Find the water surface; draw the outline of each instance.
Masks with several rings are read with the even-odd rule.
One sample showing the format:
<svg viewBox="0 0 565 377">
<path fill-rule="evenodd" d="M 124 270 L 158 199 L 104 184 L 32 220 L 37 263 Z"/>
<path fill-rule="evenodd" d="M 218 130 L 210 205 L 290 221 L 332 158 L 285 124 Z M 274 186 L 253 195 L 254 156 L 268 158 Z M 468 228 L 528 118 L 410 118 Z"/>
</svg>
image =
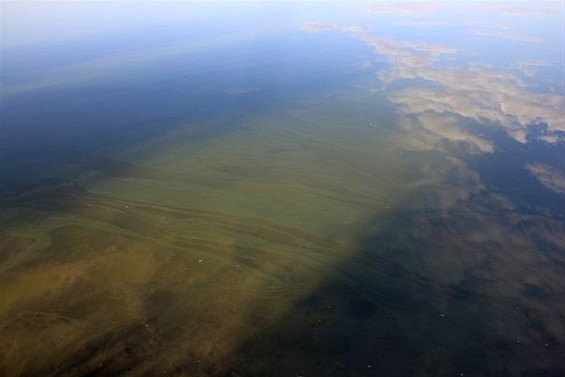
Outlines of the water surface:
<svg viewBox="0 0 565 377">
<path fill-rule="evenodd" d="M 0 221 L 0 374 L 10 376 L 160 375 L 207 376 L 557 376 L 565 374 L 565 142 L 562 3 L 319 3 L 261 4 L 135 3 L 135 13 L 129 3 L 44 4 L 3 3 L 1 48 Z"/>
</svg>

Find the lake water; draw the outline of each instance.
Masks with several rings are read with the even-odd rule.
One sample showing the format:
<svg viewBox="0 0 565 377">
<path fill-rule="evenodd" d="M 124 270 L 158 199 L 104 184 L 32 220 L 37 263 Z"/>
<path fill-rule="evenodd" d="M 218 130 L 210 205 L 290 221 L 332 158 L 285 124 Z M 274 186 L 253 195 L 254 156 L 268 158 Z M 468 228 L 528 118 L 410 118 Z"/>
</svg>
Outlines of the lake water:
<svg viewBox="0 0 565 377">
<path fill-rule="evenodd" d="M 0 247 L 0 375 L 7 376 L 514 376 L 565 376 L 565 156 L 564 20 L 562 3 L 186 3 L 3 3 L 1 16 Z"/>
</svg>

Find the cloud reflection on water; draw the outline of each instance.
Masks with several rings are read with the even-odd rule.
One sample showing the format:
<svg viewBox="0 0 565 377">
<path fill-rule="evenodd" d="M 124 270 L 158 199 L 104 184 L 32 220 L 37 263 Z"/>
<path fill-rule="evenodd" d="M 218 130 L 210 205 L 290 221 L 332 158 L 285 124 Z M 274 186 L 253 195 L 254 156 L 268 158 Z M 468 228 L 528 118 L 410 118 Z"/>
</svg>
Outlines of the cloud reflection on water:
<svg viewBox="0 0 565 377">
<path fill-rule="evenodd" d="M 527 167 L 530 172 L 546 187 L 551 190 L 561 194 L 565 194 L 565 174 L 550 166 L 542 164 L 528 164 Z"/>
<path fill-rule="evenodd" d="M 526 143 L 531 126 L 546 123 L 548 130 L 545 141 L 550 142 L 560 142 L 564 140 L 562 133 L 565 132 L 565 96 L 552 93 L 535 93 L 528 90 L 524 82 L 510 73 L 491 68 L 479 68 L 471 66 L 467 68 L 455 67 L 449 63 L 449 57 L 458 54 L 458 50 L 453 47 L 429 43 L 394 39 L 387 37 L 370 35 L 364 26 L 311 23 L 305 25 L 304 30 L 311 32 L 334 30 L 344 32 L 371 46 L 379 55 L 383 55 L 389 63 L 389 67 L 377 72 L 381 89 L 386 90 L 389 100 L 398 105 L 400 115 L 410 117 L 417 120 L 430 120 L 428 113 L 447 116 L 443 121 L 449 120 L 455 122 L 453 127 L 460 127 L 453 115 L 488 125 L 497 125 L 504 128 L 509 135 L 521 143 Z M 493 151 L 482 142 L 480 150 Z M 392 85 L 402 83 L 402 89 L 391 89 Z M 447 68 L 440 68 L 437 64 L 448 62 Z M 419 123 L 424 129 L 430 126 Z M 460 133 L 453 140 L 460 140 Z M 449 139 L 449 133 L 442 136 Z"/>
<path fill-rule="evenodd" d="M 496 37 L 508 39 L 518 41 L 535 43 L 539 43 L 542 39 L 538 37 L 533 37 L 525 35 L 514 33 L 505 32 L 499 31 L 494 32 L 481 29 L 477 29 L 473 31 L 473 34 L 479 36 Z"/>
</svg>

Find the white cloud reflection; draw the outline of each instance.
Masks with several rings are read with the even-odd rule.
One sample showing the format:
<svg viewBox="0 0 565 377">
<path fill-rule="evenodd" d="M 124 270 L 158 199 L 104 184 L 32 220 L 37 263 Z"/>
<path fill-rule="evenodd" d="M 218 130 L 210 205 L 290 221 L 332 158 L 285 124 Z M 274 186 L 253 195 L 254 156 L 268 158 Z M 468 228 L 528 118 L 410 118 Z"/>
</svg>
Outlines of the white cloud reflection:
<svg viewBox="0 0 565 377">
<path fill-rule="evenodd" d="M 533 43 L 539 43 L 541 40 L 541 38 L 524 35 L 516 33 L 506 32 L 497 31 L 497 32 L 482 30 L 483 29 L 478 29 L 473 31 L 473 35 L 483 36 L 496 37 L 508 39 L 516 41 L 526 42 Z"/>
<path fill-rule="evenodd" d="M 452 115 L 426 112 L 419 114 L 413 117 L 407 117 L 402 121 L 403 125 L 409 129 L 421 131 L 417 136 L 406 140 L 414 149 L 430 149 L 434 150 L 443 149 L 443 143 L 448 141 L 454 143 L 464 143 L 467 151 L 472 154 L 487 153 L 492 153 L 495 149 L 492 141 L 476 136 L 464 130 L 456 116 Z"/>
<path fill-rule="evenodd" d="M 425 85 L 415 85 L 397 90 L 388 89 L 388 97 L 393 103 L 398 104 L 401 115 L 416 121 L 419 128 L 424 129 L 428 132 L 435 132 L 456 142 L 465 141 L 474 146 L 475 151 L 492 152 L 492 145 L 483 139 L 471 137 L 459 123 L 459 119 L 471 120 L 488 125 L 497 125 L 503 127 L 512 138 L 526 144 L 530 126 L 542 123 L 547 124 L 548 132 L 544 138 L 548 143 L 565 141 L 561 132 L 565 132 L 565 96 L 549 93 L 534 93 L 529 91 L 521 80 L 509 73 L 489 68 L 452 68 L 439 68 L 437 63 L 454 55 L 459 51 L 452 47 L 429 43 L 393 39 L 386 37 L 368 35 L 365 28 L 323 26 L 319 23 L 316 31 L 337 30 L 345 32 L 372 46 L 376 53 L 385 57 L 389 63 L 389 68 L 377 72 L 382 89 L 390 88 L 390 84 L 411 80 L 426 81 Z"/>
<path fill-rule="evenodd" d="M 519 64 L 519 68 L 522 73 L 526 76 L 527 76 L 531 77 L 535 75 L 537 71 L 537 69 L 545 67 L 549 67 L 553 64 L 549 63 L 551 62 L 538 60 L 539 61 L 528 61 L 520 62 Z"/>
<path fill-rule="evenodd" d="M 533 7 L 519 7 L 495 6 L 493 10 L 506 15 L 522 17 L 531 17 L 535 16 L 540 17 L 551 17 L 557 15 L 559 12 L 558 6 L 562 6 L 562 2 L 555 1 L 553 2 L 549 1 L 544 3 L 545 7 L 541 7 L 537 4 Z"/>
<path fill-rule="evenodd" d="M 560 194 L 565 194 L 565 174 L 547 165 L 541 164 L 528 164 L 527 167 L 531 174 L 535 176 L 546 188 Z"/>
</svg>

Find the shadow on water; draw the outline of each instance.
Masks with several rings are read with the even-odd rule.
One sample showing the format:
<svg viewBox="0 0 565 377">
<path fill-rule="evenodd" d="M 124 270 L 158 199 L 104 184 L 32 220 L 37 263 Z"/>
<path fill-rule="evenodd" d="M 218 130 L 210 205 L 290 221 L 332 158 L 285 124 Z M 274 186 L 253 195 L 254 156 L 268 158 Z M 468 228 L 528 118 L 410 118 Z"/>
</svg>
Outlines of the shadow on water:
<svg viewBox="0 0 565 377">
<path fill-rule="evenodd" d="M 496 276 L 496 254 L 507 251 L 504 238 L 498 243 L 492 240 L 462 247 L 458 242 L 450 242 L 449 238 L 465 237 L 469 224 L 452 217 L 431 213 L 405 212 L 375 217 L 359 241 L 357 255 L 337 266 L 331 275 L 312 293 L 295 305 L 280 322 L 263 330 L 247 342 L 232 356 L 235 367 L 226 376 L 525 376 L 562 376 L 565 372 L 563 341 L 560 324 L 564 298 L 559 289 L 549 297 L 543 288 L 527 284 L 517 293 L 506 287 L 497 287 L 497 279 L 505 280 L 505 276 Z M 457 264 L 465 253 L 483 255 L 476 262 L 463 266 Z M 444 253 L 450 254 L 447 266 L 435 265 L 425 260 L 445 257 Z M 423 239 L 414 228 L 427 228 L 427 238 Z M 453 278 L 448 277 L 450 269 L 460 271 Z M 508 269 L 516 268 L 510 261 Z"/>
</svg>

